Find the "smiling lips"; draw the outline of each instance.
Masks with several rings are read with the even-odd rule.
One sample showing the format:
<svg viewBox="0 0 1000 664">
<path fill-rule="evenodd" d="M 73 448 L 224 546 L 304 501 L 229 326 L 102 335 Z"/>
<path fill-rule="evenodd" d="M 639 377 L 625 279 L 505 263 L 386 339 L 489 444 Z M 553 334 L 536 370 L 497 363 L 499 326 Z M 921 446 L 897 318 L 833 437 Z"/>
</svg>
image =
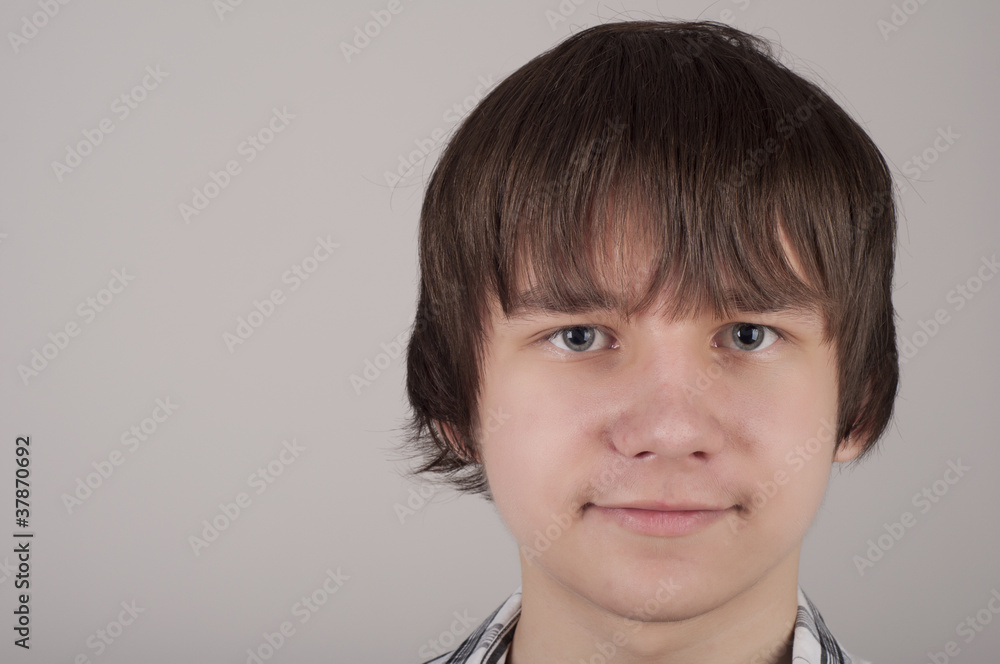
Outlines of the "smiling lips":
<svg viewBox="0 0 1000 664">
<path fill-rule="evenodd" d="M 734 511 L 735 507 L 728 507 L 692 504 L 680 504 L 672 505 L 648 501 L 603 506 L 590 503 L 587 509 L 602 518 L 609 519 L 625 529 L 644 535 L 664 537 L 674 537 L 692 534 L 701 530 Z"/>
</svg>

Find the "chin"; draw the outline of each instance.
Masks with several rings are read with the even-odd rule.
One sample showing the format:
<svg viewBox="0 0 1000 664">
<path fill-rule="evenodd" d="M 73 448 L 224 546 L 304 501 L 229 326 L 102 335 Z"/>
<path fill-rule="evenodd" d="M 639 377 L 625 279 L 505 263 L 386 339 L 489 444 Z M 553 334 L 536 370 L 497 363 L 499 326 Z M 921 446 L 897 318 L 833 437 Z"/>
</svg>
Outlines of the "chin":
<svg viewBox="0 0 1000 664">
<path fill-rule="evenodd" d="M 597 560 L 591 569 L 575 569 L 572 577 L 559 581 L 563 586 L 600 609 L 631 620 L 643 622 L 677 621 L 686 620 L 705 613 L 722 604 L 739 592 L 739 580 L 721 576 L 701 567 L 696 561 L 676 557 L 669 559 L 662 556 L 622 564 L 624 557 L 602 556 L 605 560 L 618 560 L 618 566 L 614 568 Z M 733 588 L 728 594 L 726 588 Z"/>
</svg>

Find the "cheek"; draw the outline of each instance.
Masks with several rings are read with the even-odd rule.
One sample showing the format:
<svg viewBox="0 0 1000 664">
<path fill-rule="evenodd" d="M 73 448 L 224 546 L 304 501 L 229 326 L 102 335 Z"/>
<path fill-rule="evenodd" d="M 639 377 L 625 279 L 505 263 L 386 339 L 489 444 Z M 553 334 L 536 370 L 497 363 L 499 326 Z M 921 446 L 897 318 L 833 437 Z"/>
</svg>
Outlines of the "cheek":
<svg viewBox="0 0 1000 664">
<path fill-rule="evenodd" d="M 503 423 L 481 441 L 482 458 L 496 507 L 518 540 L 530 534 L 553 515 L 572 511 L 572 502 L 588 469 L 600 439 L 595 433 L 595 395 L 576 390 L 525 371 L 494 373 L 484 384 L 481 403 L 481 413 L 499 409 L 507 415 Z"/>
<path fill-rule="evenodd" d="M 722 381 L 713 395 L 711 407 L 719 421 L 725 422 L 733 437 L 748 441 L 749 447 L 746 452 L 756 457 L 773 461 L 784 456 L 794 445 L 803 443 L 823 427 L 823 423 L 835 420 L 837 411 L 836 377 L 823 355 L 812 360 L 780 365 L 766 371 L 757 371 L 748 377 L 735 373 Z"/>
<path fill-rule="evenodd" d="M 719 415 L 730 429 L 731 437 L 744 440 L 744 461 L 748 464 L 745 488 L 749 493 L 746 502 L 750 510 L 749 516 L 760 522 L 759 534 L 777 541 L 800 535 L 808 528 L 822 500 L 829 477 L 833 452 L 837 410 L 835 376 L 822 358 L 815 362 L 761 377 L 750 390 L 742 383 L 738 386 L 730 385 L 730 398 L 718 401 L 725 405 Z"/>
</svg>

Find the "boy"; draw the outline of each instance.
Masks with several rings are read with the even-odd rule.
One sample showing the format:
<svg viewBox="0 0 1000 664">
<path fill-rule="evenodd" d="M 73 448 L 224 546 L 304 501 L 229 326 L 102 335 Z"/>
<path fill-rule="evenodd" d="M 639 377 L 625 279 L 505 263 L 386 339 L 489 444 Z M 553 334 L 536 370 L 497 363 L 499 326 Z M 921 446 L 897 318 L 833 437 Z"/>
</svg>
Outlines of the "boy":
<svg viewBox="0 0 1000 664">
<path fill-rule="evenodd" d="M 765 41 L 717 23 L 623 22 L 586 29 L 528 63 L 496 87 L 463 122 L 434 169 L 422 207 L 420 241 L 421 280 L 417 320 L 408 349 L 409 441 L 422 460 L 418 472 L 438 473 L 456 487 L 491 499 L 519 545 L 523 585 L 456 649 L 433 663 L 721 662 L 796 663 L 857 662 L 836 642 L 797 583 L 800 543 L 821 502 L 833 463 L 860 459 L 875 444 L 891 417 L 898 377 L 891 289 L 896 231 L 890 172 L 870 138 L 827 94 L 775 61 Z"/>
</svg>

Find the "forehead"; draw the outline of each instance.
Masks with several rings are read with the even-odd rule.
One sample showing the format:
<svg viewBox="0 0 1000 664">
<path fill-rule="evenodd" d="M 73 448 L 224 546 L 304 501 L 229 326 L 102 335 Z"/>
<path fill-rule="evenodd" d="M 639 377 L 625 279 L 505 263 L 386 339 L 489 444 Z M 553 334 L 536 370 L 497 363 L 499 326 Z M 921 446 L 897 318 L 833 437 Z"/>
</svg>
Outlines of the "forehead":
<svg viewBox="0 0 1000 664">
<path fill-rule="evenodd" d="M 710 314 L 720 318 L 737 313 L 765 313 L 778 312 L 808 320 L 823 318 L 823 312 L 814 293 L 804 293 L 802 287 L 811 290 L 811 285 L 784 231 L 778 228 L 783 256 L 796 280 L 797 288 L 774 292 L 763 292 L 738 281 L 737 271 L 723 263 L 716 263 L 714 274 L 703 275 L 700 283 L 684 273 L 692 258 L 678 255 L 667 265 L 656 256 L 655 243 L 629 242 L 619 246 L 605 240 L 592 254 L 590 260 L 574 261 L 576 268 L 562 273 L 554 272 L 548 264 L 537 265 L 526 258 L 520 263 L 513 296 L 502 310 L 505 320 L 514 321 L 550 314 L 605 312 L 627 319 L 639 312 L 654 311 L 672 320 Z"/>
<path fill-rule="evenodd" d="M 662 315 L 670 321 L 675 321 L 699 316 L 722 318 L 727 317 L 706 309 L 698 310 L 680 303 L 673 303 L 664 293 L 647 307 L 636 307 L 635 298 L 618 291 L 606 291 L 587 293 L 568 301 L 560 299 L 550 291 L 536 286 L 527 289 L 519 293 L 517 303 L 509 309 L 508 313 L 500 315 L 499 323 L 504 327 L 549 316 L 594 314 L 612 317 L 628 321 L 636 314 L 649 312 L 655 315 Z M 825 315 L 816 304 L 806 302 L 767 306 L 763 307 L 741 302 L 739 294 L 734 292 L 723 296 L 726 301 L 726 311 L 732 316 L 765 315 L 775 315 L 815 328 L 822 333 L 826 327 Z"/>
</svg>

